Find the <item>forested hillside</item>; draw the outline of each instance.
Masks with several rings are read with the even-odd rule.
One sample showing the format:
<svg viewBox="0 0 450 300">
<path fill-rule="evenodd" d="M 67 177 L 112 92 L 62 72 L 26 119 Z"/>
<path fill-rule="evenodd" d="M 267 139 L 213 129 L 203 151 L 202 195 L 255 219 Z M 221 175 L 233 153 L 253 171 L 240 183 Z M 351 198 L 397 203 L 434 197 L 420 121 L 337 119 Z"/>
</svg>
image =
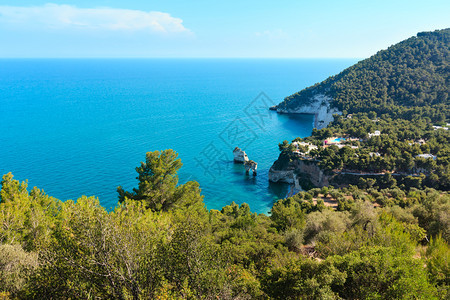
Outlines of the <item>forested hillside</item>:
<svg viewBox="0 0 450 300">
<path fill-rule="evenodd" d="M 221 210 L 206 210 L 197 183 L 193 182 L 178 186 L 176 173 L 182 164 L 172 150 L 148 153 L 146 159 L 137 169 L 140 187 L 129 193 L 119 189 L 121 204 L 110 212 L 106 211 L 95 197 L 82 197 L 75 201 L 62 202 L 35 188 L 29 191 L 26 183 L 15 180 L 11 174 L 4 175 L 1 183 L 0 220 L 0 297 L 6 299 L 311 299 L 447 299 L 449 284 L 449 233 L 450 194 L 429 189 L 425 191 L 414 190 L 403 194 L 393 190 L 367 191 L 356 188 L 337 190 L 330 188 L 314 189 L 275 203 L 269 216 L 251 213 L 249 206 L 232 203 Z M 336 197 L 341 200 L 338 210 L 327 207 L 322 199 L 327 197 Z M 373 207 L 378 199 L 383 199 L 382 207 Z"/>
<path fill-rule="evenodd" d="M 444 122 L 450 118 L 449 102 L 450 76 L 450 28 L 433 32 L 424 32 L 392 46 L 386 50 L 380 51 L 375 55 L 352 66 L 337 75 L 288 97 L 277 106 L 294 108 L 302 102 L 307 101 L 315 94 L 325 94 L 332 98 L 332 106 L 337 107 L 345 115 L 353 113 L 373 111 L 379 115 L 386 114 L 394 118 L 414 119 L 428 117 L 434 122 Z"/>
</svg>

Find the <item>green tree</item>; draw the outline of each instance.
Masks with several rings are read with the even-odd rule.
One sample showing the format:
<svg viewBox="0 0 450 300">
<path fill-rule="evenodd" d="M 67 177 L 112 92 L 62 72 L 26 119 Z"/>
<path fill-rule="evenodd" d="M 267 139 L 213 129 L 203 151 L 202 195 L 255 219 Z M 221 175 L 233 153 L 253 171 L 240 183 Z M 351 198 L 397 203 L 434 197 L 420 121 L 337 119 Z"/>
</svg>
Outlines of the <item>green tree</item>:
<svg viewBox="0 0 450 300">
<path fill-rule="evenodd" d="M 450 268 L 449 264 L 450 258 L 450 248 L 446 241 L 440 236 L 431 239 L 429 244 L 424 254 L 427 268 L 432 282 L 437 285 L 442 299 L 448 299 L 449 294 L 450 290 Z"/>
<path fill-rule="evenodd" d="M 2 292 L 7 294 L 13 298 L 19 297 L 28 281 L 29 277 L 34 273 L 38 266 L 38 255 L 34 252 L 25 252 L 20 245 L 15 245 L 5 244 L 0 246 L 0 297 Z"/>
<path fill-rule="evenodd" d="M 265 292 L 273 299 L 337 299 L 337 294 L 332 290 L 331 286 L 341 286 L 345 281 L 345 272 L 342 272 L 328 262 L 320 262 L 304 258 L 292 259 L 282 263 L 282 266 L 276 266 L 268 269 L 263 279 Z"/>
<path fill-rule="evenodd" d="M 64 203 L 62 212 L 63 218 L 62 222 L 55 231 L 53 241 L 45 251 L 41 252 L 39 270 L 30 283 L 28 293 L 31 298 L 70 298 L 74 299 L 85 298 L 100 298 L 133 299 L 150 298 L 160 284 L 161 279 L 155 257 L 155 248 L 168 232 L 170 225 L 164 218 L 152 214 L 151 210 L 145 210 L 142 203 L 129 202 L 110 213 L 100 206 L 98 200 L 92 197 L 80 197 L 76 203 L 69 201 Z"/>
<path fill-rule="evenodd" d="M 334 266 L 341 272 L 345 272 L 347 276 L 344 284 L 332 289 L 345 299 L 437 299 L 436 294 L 436 290 L 427 279 L 427 275 L 422 262 L 409 256 L 396 254 L 391 248 L 375 247 L 361 249 L 343 256 L 336 256 L 330 258 Z"/>
<path fill-rule="evenodd" d="M 121 203 L 128 199 L 142 201 L 146 207 L 154 211 L 167 211 L 171 209 L 181 208 L 192 205 L 197 206 L 199 211 L 204 211 L 202 200 L 198 183 L 191 181 L 183 185 L 177 186 L 178 182 L 177 172 L 182 166 L 181 160 L 177 158 L 178 154 L 170 149 L 161 152 L 157 151 L 146 153 L 146 162 L 141 162 L 141 166 L 136 168 L 138 175 L 137 179 L 139 180 L 138 189 L 134 188 L 132 192 L 124 191 L 122 187 L 118 187 L 119 201 Z"/>
<path fill-rule="evenodd" d="M 42 191 L 34 187 L 31 192 L 28 192 L 26 182 L 21 183 L 17 180 L 13 180 L 13 174 L 9 173 L 3 176 L 0 194 L 1 199 L 0 204 L 0 223 L 2 226 L 0 229 L 0 243 L 20 244 L 26 250 L 35 250 L 45 246 L 49 242 L 54 224 L 58 218 L 61 202 L 54 198 L 47 195 Z"/>
<path fill-rule="evenodd" d="M 299 203 L 291 198 L 286 199 L 277 201 L 273 206 L 271 212 L 271 218 L 275 225 L 278 230 L 283 231 L 293 228 L 302 229 L 305 221 L 305 217 L 303 212 Z"/>
</svg>

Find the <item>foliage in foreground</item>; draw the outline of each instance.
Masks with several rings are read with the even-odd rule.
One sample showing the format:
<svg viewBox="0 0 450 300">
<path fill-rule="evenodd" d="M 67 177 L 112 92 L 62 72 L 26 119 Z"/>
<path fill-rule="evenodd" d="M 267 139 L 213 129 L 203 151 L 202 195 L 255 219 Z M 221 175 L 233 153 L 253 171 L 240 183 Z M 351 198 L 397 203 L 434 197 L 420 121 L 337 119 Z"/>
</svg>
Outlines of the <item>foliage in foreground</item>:
<svg viewBox="0 0 450 300">
<path fill-rule="evenodd" d="M 111 212 L 106 211 L 96 198 L 83 196 L 76 201 L 62 202 L 35 188 L 28 192 L 26 182 L 20 183 L 9 174 L 3 175 L 0 206 L 0 296 L 24 299 L 32 298 L 59 299 L 97 298 L 136 299 L 341 299 L 400 299 L 404 298 L 431 299 L 446 298 L 449 286 L 448 243 L 442 236 L 448 234 L 441 227 L 433 225 L 437 222 L 434 209 L 438 206 L 442 214 L 449 215 L 449 194 L 430 191 L 436 195 L 429 199 L 414 200 L 414 205 L 400 207 L 394 200 L 376 209 L 370 199 L 359 199 L 356 195 L 364 192 L 354 188 L 355 199 L 338 211 L 328 209 L 321 203 L 309 203 L 306 194 L 276 202 L 270 216 L 252 214 L 248 205 L 231 204 L 218 211 L 205 209 L 197 183 L 191 182 L 178 186 L 176 172 L 182 164 L 173 151 L 147 153 L 146 162 L 137 168 L 139 183 L 138 188 L 130 193 L 119 191 L 121 203 Z M 408 194 L 405 201 L 417 199 L 417 195 Z"/>
</svg>

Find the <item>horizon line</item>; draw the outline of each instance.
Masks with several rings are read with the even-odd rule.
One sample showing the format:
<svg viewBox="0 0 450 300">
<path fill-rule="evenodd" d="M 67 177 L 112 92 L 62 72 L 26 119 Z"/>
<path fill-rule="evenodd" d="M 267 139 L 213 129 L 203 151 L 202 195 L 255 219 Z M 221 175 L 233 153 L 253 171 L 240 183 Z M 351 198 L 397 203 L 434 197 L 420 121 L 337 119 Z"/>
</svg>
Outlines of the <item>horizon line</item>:
<svg viewBox="0 0 450 300">
<path fill-rule="evenodd" d="M 369 57 L 166 57 L 162 56 L 146 57 L 145 56 L 141 57 L 98 57 L 95 56 L 91 57 L 73 57 L 67 56 L 69 57 L 0 57 L 0 60 L 15 59 L 365 59 Z"/>
</svg>

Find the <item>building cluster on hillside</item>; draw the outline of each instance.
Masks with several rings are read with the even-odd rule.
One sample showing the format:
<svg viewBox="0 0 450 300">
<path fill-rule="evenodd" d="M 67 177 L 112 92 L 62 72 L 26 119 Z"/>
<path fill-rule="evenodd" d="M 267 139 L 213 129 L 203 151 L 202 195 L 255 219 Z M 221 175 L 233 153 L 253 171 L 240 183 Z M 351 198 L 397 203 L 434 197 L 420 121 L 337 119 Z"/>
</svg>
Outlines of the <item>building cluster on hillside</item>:
<svg viewBox="0 0 450 300">
<path fill-rule="evenodd" d="M 348 146 L 353 149 L 358 149 L 358 147 L 357 146 L 349 145 L 345 144 L 346 141 L 357 141 L 361 139 L 356 138 L 352 138 L 334 137 L 330 137 L 332 138 L 325 139 L 323 142 L 323 147 L 325 148 L 329 146 L 334 145 L 338 147 L 338 148 L 342 148 L 346 146 Z"/>
<path fill-rule="evenodd" d="M 411 146 L 415 144 L 422 145 L 426 144 L 426 141 L 424 139 L 420 139 L 418 140 L 417 140 L 413 142 L 411 142 L 407 143 Z"/>
<path fill-rule="evenodd" d="M 369 138 L 376 136 L 380 136 L 381 134 L 381 132 L 377 130 L 373 133 L 370 133 L 368 134 Z"/>
<path fill-rule="evenodd" d="M 447 123 L 446 126 L 433 126 L 434 130 L 442 129 L 444 130 L 448 130 L 450 126 L 450 123 Z"/>
<path fill-rule="evenodd" d="M 376 156 L 374 157 L 379 157 L 382 155 L 378 152 L 369 152 L 369 156 L 373 157 Z"/>
<path fill-rule="evenodd" d="M 428 154 L 421 154 L 414 156 L 417 158 L 422 158 L 427 159 L 432 158 L 430 159 L 436 160 L 437 156 L 427 153 Z"/>
<path fill-rule="evenodd" d="M 296 153 L 300 155 L 304 155 L 308 154 L 311 150 L 317 150 L 318 148 L 317 146 L 310 143 L 300 142 L 293 142 L 292 145 L 297 149 L 293 152 Z M 303 147 L 307 149 L 307 151 L 306 152 L 302 152 L 300 151 L 300 147 Z"/>
</svg>

